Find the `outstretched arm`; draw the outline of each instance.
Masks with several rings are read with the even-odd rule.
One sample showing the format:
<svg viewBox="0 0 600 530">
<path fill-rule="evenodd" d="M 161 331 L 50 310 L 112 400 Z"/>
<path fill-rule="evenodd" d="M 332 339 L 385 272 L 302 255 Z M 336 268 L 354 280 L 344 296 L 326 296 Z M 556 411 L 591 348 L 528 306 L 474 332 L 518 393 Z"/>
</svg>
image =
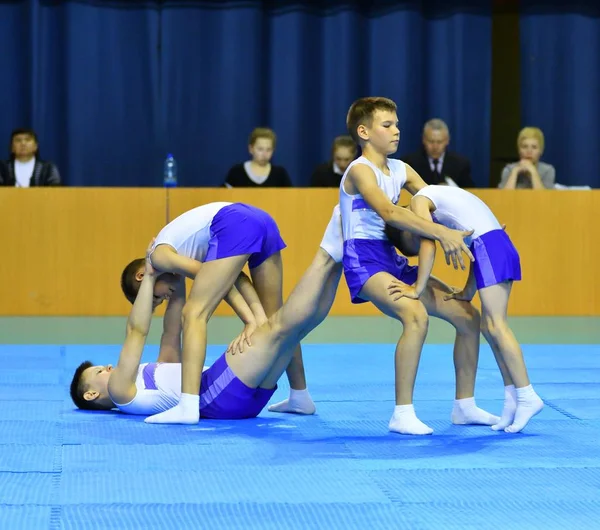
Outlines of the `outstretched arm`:
<svg viewBox="0 0 600 530">
<path fill-rule="evenodd" d="M 108 390 L 113 401 L 120 403 L 127 403 L 135 397 L 135 382 L 147 336 L 151 326 L 153 307 L 153 296 L 155 281 L 155 272 L 147 257 L 144 276 L 139 291 L 128 318 L 125 341 L 121 351 L 117 365 L 110 377 L 108 385 Z"/>
<path fill-rule="evenodd" d="M 451 293 L 444 296 L 444 300 L 447 301 L 452 299 L 469 302 L 473 299 L 478 289 L 477 288 L 475 275 L 474 270 L 474 264 L 472 263 L 471 265 L 467 282 L 464 288 L 461 291 L 453 287 Z"/>
<path fill-rule="evenodd" d="M 237 288 L 235 284 L 234 284 L 223 300 L 231 307 L 244 324 L 249 325 L 255 325 L 255 318 L 252 310 L 244 297 Z"/>
<path fill-rule="evenodd" d="M 260 326 L 266 322 L 268 318 L 267 317 L 259 297 L 249 277 L 242 271 L 238 277 L 235 286 L 249 307 L 254 317 L 257 326 Z"/>
<path fill-rule="evenodd" d="M 425 238 L 421 238 L 418 257 L 419 261 L 418 274 L 415 284 L 411 286 L 397 280 L 392 281 L 388 288 L 390 295 L 395 295 L 394 300 L 404 297 L 414 299 L 418 299 L 425 289 L 431 274 L 435 258 L 436 248 L 435 241 Z M 422 196 L 415 196 L 411 201 L 411 209 L 416 215 L 425 220 L 432 222 L 431 209 L 433 205 L 429 199 Z"/>
<path fill-rule="evenodd" d="M 425 289 L 433 268 L 436 251 L 436 242 L 422 237 L 420 244 L 418 259 L 418 275 L 415 287 L 416 295 L 420 296 Z M 428 198 L 420 196 L 415 196 L 411 201 L 411 208 L 415 214 L 424 219 L 433 222 L 430 209 L 432 204 Z"/>
<path fill-rule="evenodd" d="M 442 227 L 431 222 L 428 223 L 422 219 L 418 217 L 408 209 L 399 207 L 392 203 L 382 190 L 379 187 L 372 169 L 363 164 L 357 164 L 351 168 L 347 176 L 347 180 L 363 198 L 372 209 L 388 224 L 398 229 L 403 230 L 425 237 L 438 240 L 442 231 Z"/>
<path fill-rule="evenodd" d="M 465 269 L 462 253 L 463 251 L 472 261 L 473 257 L 463 239 L 472 233 L 453 230 L 426 220 L 416 215 L 408 209 L 399 207 L 393 204 L 379 187 L 372 169 L 363 164 L 357 164 L 350 169 L 346 180 L 353 188 L 352 193 L 359 193 L 371 208 L 388 224 L 395 228 L 409 232 L 420 236 L 439 241 L 445 253 L 447 263 L 453 262 L 455 269 L 460 262 L 461 269 Z M 414 174 L 411 192 L 418 192 L 419 186 L 423 187 L 423 180 L 407 165 L 407 175 L 411 170 Z"/>
<path fill-rule="evenodd" d="M 258 327 L 267 322 L 267 317 L 259 297 L 249 277 L 242 271 L 239 275 L 235 283 L 234 287 L 245 304 L 249 309 L 251 316 L 251 320 L 247 321 L 243 319 L 246 324 L 242 333 L 235 338 L 229 345 L 227 351 L 234 354 L 243 352 L 246 345 L 251 346 L 251 337 Z"/>
</svg>

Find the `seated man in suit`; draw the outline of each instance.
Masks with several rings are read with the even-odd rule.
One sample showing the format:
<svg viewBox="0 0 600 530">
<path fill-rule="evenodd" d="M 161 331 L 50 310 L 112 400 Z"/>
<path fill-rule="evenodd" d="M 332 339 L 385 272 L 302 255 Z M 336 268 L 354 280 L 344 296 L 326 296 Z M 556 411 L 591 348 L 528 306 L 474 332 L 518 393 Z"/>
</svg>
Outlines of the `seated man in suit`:
<svg viewBox="0 0 600 530">
<path fill-rule="evenodd" d="M 427 184 L 443 184 L 456 185 L 462 188 L 472 188 L 476 186 L 471 177 L 470 160 L 460 155 L 446 150 L 450 139 L 449 130 L 445 122 L 440 119 L 431 119 L 425 125 L 423 131 L 423 150 L 403 156 L 402 160 L 413 168 Z"/>
</svg>

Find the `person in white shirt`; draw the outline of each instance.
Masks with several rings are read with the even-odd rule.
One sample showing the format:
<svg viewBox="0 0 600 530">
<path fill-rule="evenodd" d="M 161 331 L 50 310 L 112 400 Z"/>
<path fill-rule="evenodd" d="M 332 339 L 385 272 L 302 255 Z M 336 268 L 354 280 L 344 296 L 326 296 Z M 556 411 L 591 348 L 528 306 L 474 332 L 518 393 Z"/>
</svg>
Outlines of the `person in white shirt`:
<svg viewBox="0 0 600 530">
<path fill-rule="evenodd" d="M 198 207 L 184 213 L 165 226 L 156 237 L 150 258 L 154 269 L 167 274 L 154 291 L 158 298 L 171 296 L 177 282 L 183 283 L 185 276 L 194 280 L 188 300 L 176 307 L 168 319 L 176 324 L 182 321 L 183 337 L 182 362 L 182 397 L 175 407 L 147 419 L 148 423 L 196 424 L 199 420 L 199 394 L 200 380 L 206 354 L 207 322 L 220 302 L 225 298 L 246 325 L 239 340 L 247 341 L 261 321 L 263 307 L 268 318 L 283 305 L 282 283 L 283 277 L 281 250 L 286 247 L 275 221 L 268 213 L 253 206 L 240 203 L 216 202 Z M 307 391 L 300 345 L 298 343 L 295 356 L 288 372 L 291 388 L 303 394 L 306 414 L 314 413 L 314 405 Z M 121 282 L 126 297 L 133 302 L 143 278 L 144 258 L 132 261 L 123 271 Z M 261 303 L 260 313 L 254 313 L 235 287 L 243 277 L 242 270 L 246 262 Z M 180 327 L 170 334 L 178 341 Z"/>
<path fill-rule="evenodd" d="M 543 402 L 534 390 L 530 382 L 521 349 L 507 321 L 507 310 L 513 282 L 521 280 L 521 268 L 519 255 L 514 245 L 488 206 L 476 196 L 459 188 L 432 185 L 421 188 L 411 200 L 410 210 L 422 219 L 455 229 L 472 231 L 469 244 L 474 260 L 471 264 L 468 280 L 463 290 L 456 290 L 448 297 L 469 302 L 478 291 L 482 306 L 482 331 L 493 351 L 503 377 L 505 388 L 505 401 L 501 419 L 491 429 L 514 433 L 520 432 L 531 419 L 543 409 Z M 387 234 L 405 256 L 419 255 L 419 266 L 416 281 L 407 283 L 393 282 L 390 291 L 400 297 L 418 299 L 426 288 L 434 262 L 436 249 L 433 241 L 402 232 L 394 234 L 392 229 L 388 229 Z"/>
<path fill-rule="evenodd" d="M 390 431 L 407 435 L 426 435 L 434 432 L 416 416 L 413 404 L 413 394 L 420 357 L 427 333 L 429 315 L 451 320 L 451 308 L 443 303 L 443 297 L 450 289 L 440 281 L 433 282 L 422 300 L 392 299 L 387 291 L 392 280 L 400 280 L 406 283 L 415 282 L 417 273 L 416 268 L 409 265 L 407 259 L 399 255 L 385 233 L 386 224 L 439 241 L 449 261 L 464 268 L 463 252 L 472 260 L 472 256 L 463 239 L 471 232 L 453 230 L 423 219 L 397 204 L 403 187 L 413 194 L 426 185 L 422 178 L 408 164 L 388 157 L 398 149 L 399 131 L 396 105 L 392 100 L 381 97 L 366 97 L 355 101 L 348 110 L 347 121 L 348 131 L 361 148 L 362 156 L 351 163 L 341 181 L 339 194 L 343 228 L 344 250 L 343 264 L 345 276 L 353 303 L 371 302 L 384 314 L 402 322 L 403 330 L 395 350 L 395 408 L 389 424 Z M 479 314 L 471 304 L 463 304 L 462 309 L 462 326 L 457 328 L 455 347 L 455 366 L 457 377 L 457 390 L 452 417 L 454 423 L 474 423 L 490 425 L 496 422 L 496 417 L 478 408 L 474 399 L 474 373 L 468 373 L 477 363 L 479 347 Z"/>
<path fill-rule="evenodd" d="M 61 178 L 57 168 L 52 162 L 40 160 L 38 141 L 35 131 L 28 129 L 15 129 L 11 135 L 11 148 L 10 159 L 5 163 L 0 165 L 0 186 L 12 186 L 22 188 L 45 186 L 61 186 Z"/>
<path fill-rule="evenodd" d="M 281 309 L 264 322 L 253 334 L 251 343 L 240 353 L 231 345 L 212 366 L 204 369 L 200 384 L 199 416 L 203 418 L 224 419 L 241 419 L 254 417 L 261 412 L 277 388 L 277 382 L 289 364 L 296 346 L 306 335 L 323 321 L 332 306 L 342 272 L 342 250 L 340 213 L 336 206 L 315 258 Z M 182 393 L 182 368 L 177 354 L 169 358 L 162 350 L 157 362 L 140 364 L 145 343 L 151 324 L 157 278 L 161 276 L 153 267 L 151 257 L 155 244 L 149 247 L 144 263 L 144 274 L 128 320 L 126 338 L 116 367 L 95 365 L 88 361 L 81 364 L 75 372 L 71 385 L 71 397 L 79 408 L 91 410 L 109 410 L 115 408 L 126 414 L 151 415 L 170 410 L 180 402 Z M 250 306 L 259 306 L 260 300 L 250 281 L 244 276 L 239 285 L 240 292 Z M 279 412 L 278 408 L 269 407 L 270 411 Z M 288 411 L 303 413 L 302 409 Z"/>
</svg>

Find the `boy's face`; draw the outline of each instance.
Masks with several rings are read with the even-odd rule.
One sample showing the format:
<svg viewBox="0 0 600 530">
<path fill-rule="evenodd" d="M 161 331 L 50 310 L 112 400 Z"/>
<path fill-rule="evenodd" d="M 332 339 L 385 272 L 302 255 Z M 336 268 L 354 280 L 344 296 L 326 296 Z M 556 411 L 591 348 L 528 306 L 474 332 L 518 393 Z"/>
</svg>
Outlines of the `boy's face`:
<svg viewBox="0 0 600 530">
<path fill-rule="evenodd" d="M 388 155 L 396 152 L 398 147 L 400 132 L 398 126 L 398 120 L 396 112 L 384 110 L 376 110 L 373 116 L 371 126 L 361 125 L 358 129 L 359 136 L 364 140 L 368 140 L 369 143 L 377 152 Z"/>
<path fill-rule="evenodd" d="M 261 165 L 265 165 L 269 163 L 272 157 L 274 149 L 272 140 L 269 138 L 258 138 L 253 145 L 249 146 L 249 151 L 252 156 L 253 160 L 257 163 Z"/>
<path fill-rule="evenodd" d="M 333 162 L 339 167 L 340 171 L 344 172 L 355 157 L 355 151 L 349 147 L 341 146 L 336 148 L 333 154 Z"/>
<path fill-rule="evenodd" d="M 112 370 L 112 365 L 100 366 L 99 365 L 87 368 L 82 375 L 83 380 L 87 386 L 87 390 L 84 394 L 84 399 L 92 400 L 100 397 L 104 397 L 108 395 L 108 383 Z"/>
<path fill-rule="evenodd" d="M 161 304 L 164 300 L 169 300 L 175 291 L 180 280 L 180 277 L 171 273 L 163 273 L 156 279 L 153 294 L 153 307 L 155 308 Z M 140 268 L 136 274 L 135 279 L 140 284 L 144 276 L 144 269 Z"/>
<path fill-rule="evenodd" d="M 176 288 L 177 281 L 171 278 L 171 274 L 165 274 L 158 279 L 155 284 L 153 296 L 153 307 L 156 307 L 166 300 L 170 300 L 171 297 Z"/>
<path fill-rule="evenodd" d="M 18 134 L 13 137 L 12 142 L 12 151 L 15 156 L 19 157 L 23 157 L 32 156 L 36 153 L 38 146 L 33 136 L 29 134 Z"/>
</svg>

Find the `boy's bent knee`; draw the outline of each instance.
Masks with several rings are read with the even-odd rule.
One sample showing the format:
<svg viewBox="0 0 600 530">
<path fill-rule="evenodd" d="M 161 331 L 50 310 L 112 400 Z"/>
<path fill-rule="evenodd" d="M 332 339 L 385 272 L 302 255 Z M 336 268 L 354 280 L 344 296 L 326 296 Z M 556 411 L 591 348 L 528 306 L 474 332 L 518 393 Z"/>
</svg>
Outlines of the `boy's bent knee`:
<svg viewBox="0 0 600 530">
<path fill-rule="evenodd" d="M 487 336 L 490 336 L 494 338 L 498 338 L 508 331 L 508 325 L 506 319 L 502 318 L 493 318 L 489 315 L 485 315 L 481 320 L 480 328 L 482 333 Z"/>
<path fill-rule="evenodd" d="M 464 308 L 465 310 L 453 323 L 457 330 L 462 332 L 469 333 L 467 332 L 479 333 L 482 326 L 481 314 L 477 308 L 471 304 L 465 304 Z"/>
<path fill-rule="evenodd" d="M 405 329 L 409 329 L 415 331 L 422 331 L 427 332 L 429 321 L 429 317 L 425 308 L 422 304 L 415 304 L 414 307 L 404 311 L 401 315 L 401 320 Z"/>
<path fill-rule="evenodd" d="M 184 325 L 188 322 L 200 319 L 208 321 L 212 312 L 210 310 L 207 306 L 198 302 L 192 301 L 185 304 L 182 310 L 182 322 Z"/>
</svg>

